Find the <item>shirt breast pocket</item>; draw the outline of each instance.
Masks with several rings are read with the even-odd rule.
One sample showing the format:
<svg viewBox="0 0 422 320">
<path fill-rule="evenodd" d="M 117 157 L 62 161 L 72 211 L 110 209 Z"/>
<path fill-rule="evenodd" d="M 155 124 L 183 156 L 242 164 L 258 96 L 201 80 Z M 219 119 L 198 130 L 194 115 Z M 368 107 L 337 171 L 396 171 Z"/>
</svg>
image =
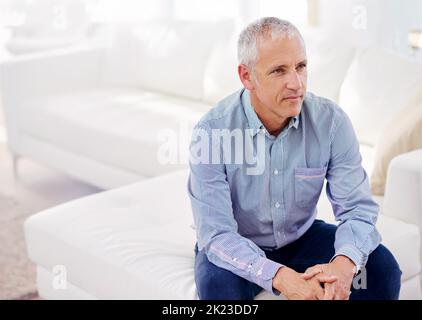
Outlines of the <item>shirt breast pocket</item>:
<svg viewBox="0 0 422 320">
<path fill-rule="evenodd" d="M 322 167 L 318 168 L 295 168 L 295 201 L 297 206 L 302 207 L 312 207 L 316 205 L 318 201 L 323 185 L 325 176 L 326 175 L 327 167 Z"/>
</svg>

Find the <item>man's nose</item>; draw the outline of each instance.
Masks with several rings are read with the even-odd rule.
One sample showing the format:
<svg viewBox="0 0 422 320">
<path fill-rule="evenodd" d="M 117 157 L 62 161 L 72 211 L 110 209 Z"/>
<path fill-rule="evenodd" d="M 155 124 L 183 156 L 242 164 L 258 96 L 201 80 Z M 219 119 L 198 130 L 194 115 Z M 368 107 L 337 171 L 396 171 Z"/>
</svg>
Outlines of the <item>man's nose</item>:
<svg viewBox="0 0 422 320">
<path fill-rule="evenodd" d="M 302 84 L 301 79 L 299 75 L 296 71 L 292 72 L 291 72 L 288 79 L 286 87 L 289 89 L 294 90 L 298 90 L 302 88 Z"/>
</svg>

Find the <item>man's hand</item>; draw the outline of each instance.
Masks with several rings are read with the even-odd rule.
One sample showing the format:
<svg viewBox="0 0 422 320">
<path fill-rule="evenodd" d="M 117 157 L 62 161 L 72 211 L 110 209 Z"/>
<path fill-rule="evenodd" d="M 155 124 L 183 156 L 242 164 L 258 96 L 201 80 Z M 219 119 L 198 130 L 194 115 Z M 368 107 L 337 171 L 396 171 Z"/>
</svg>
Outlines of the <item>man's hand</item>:
<svg viewBox="0 0 422 320">
<path fill-rule="evenodd" d="M 324 300 L 348 300 L 353 279 L 355 272 L 356 266 L 348 257 L 344 256 L 337 256 L 331 263 L 327 264 L 321 264 L 308 268 L 302 276 L 303 279 L 308 280 L 321 277 L 324 278 L 328 276 L 334 276 L 339 280 L 331 283 L 325 283 L 324 290 Z"/>
<path fill-rule="evenodd" d="M 307 280 L 303 278 L 301 274 L 285 266 L 280 268 L 273 279 L 273 287 L 282 293 L 287 299 L 292 300 L 320 300 L 324 298 L 324 290 L 321 285 L 321 283 L 333 283 L 338 279 L 334 276 L 330 276 L 320 275 L 317 277 L 311 277 Z"/>
</svg>

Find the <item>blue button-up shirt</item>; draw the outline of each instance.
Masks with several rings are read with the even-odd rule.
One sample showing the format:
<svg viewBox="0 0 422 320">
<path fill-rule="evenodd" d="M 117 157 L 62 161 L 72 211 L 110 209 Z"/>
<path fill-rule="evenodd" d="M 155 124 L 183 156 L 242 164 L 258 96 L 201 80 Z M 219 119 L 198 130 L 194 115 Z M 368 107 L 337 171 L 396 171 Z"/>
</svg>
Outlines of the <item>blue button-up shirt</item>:
<svg viewBox="0 0 422 320">
<path fill-rule="evenodd" d="M 254 110 L 248 90 L 242 89 L 222 101 L 198 122 L 193 135 L 191 145 L 190 175 L 188 183 L 188 190 L 192 206 L 199 250 L 204 250 L 211 262 L 259 285 L 268 291 L 278 294 L 272 287 L 272 279 L 282 265 L 266 258 L 264 251 L 280 248 L 300 238 L 309 228 L 315 220 L 317 203 L 326 178 L 326 193 L 332 205 L 335 218 L 339 223 L 335 239 L 335 255 L 346 255 L 359 267 L 364 266 L 370 253 L 377 247 L 381 239 L 375 226 L 379 208 L 371 197 L 367 175 L 361 164 L 359 145 L 349 118 L 342 109 L 329 100 L 307 93 L 299 116 L 293 117 L 278 136 L 273 136 L 267 132 Z M 213 133 L 221 131 L 240 134 L 242 148 L 228 148 L 223 139 L 212 139 Z M 246 155 L 248 150 L 254 150 L 255 164 Z M 236 143 L 235 134 L 230 142 Z"/>
</svg>

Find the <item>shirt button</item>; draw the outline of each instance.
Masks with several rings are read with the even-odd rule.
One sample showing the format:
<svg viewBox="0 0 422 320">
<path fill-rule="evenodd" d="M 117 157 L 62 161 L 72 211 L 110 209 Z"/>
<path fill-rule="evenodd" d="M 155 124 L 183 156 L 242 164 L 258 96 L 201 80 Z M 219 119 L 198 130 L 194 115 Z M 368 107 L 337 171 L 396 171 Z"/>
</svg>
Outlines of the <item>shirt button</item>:
<svg viewBox="0 0 422 320">
<path fill-rule="evenodd" d="M 274 175 L 278 175 L 279 173 L 279 172 L 276 168 L 274 171 Z"/>
<path fill-rule="evenodd" d="M 276 202 L 275 205 L 276 208 L 279 208 L 280 207 L 280 203 L 278 202 Z"/>
<path fill-rule="evenodd" d="M 261 128 L 260 131 L 261 134 L 265 134 L 265 129 L 263 128 Z"/>
<path fill-rule="evenodd" d="M 278 230 L 277 234 L 280 238 L 281 235 L 280 230 L 279 232 Z"/>
</svg>

